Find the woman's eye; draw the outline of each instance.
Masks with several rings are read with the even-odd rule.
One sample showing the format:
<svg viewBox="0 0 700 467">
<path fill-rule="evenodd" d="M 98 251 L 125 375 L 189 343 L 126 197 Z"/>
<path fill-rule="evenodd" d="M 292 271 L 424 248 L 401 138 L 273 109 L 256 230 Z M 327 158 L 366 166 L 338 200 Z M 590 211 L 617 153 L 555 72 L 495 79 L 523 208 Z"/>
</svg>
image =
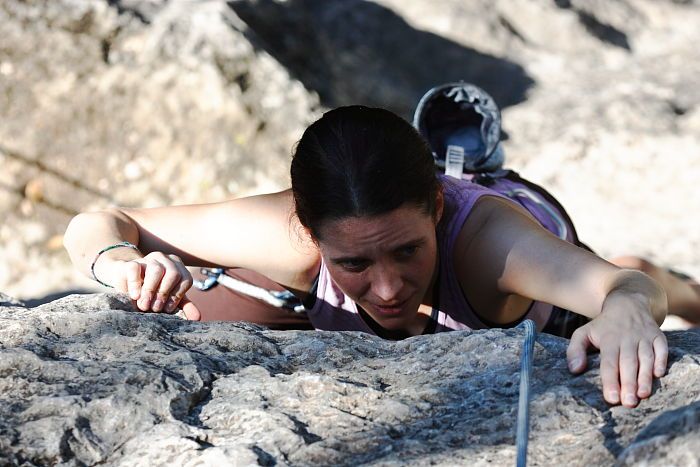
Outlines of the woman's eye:
<svg viewBox="0 0 700 467">
<path fill-rule="evenodd" d="M 358 260 L 356 261 L 351 260 L 349 261 L 345 261 L 340 264 L 346 270 L 352 272 L 362 272 L 367 266 L 367 262 Z"/>
<path fill-rule="evenodd" d="M 407 246 L 409 247 L 404 247 L 397 251 L 398 257 L 401 258 L 410 258 L 415 254 L 418 249 L 418 246 Z"/>
</svg>

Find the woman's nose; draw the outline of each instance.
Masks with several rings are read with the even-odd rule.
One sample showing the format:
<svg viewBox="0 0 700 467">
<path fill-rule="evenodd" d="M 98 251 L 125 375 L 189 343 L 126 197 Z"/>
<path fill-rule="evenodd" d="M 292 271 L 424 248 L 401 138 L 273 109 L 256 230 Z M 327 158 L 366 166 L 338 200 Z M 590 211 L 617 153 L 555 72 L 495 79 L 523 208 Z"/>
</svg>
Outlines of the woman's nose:
<svg viewBox="0 0 700 467">
<path fill-rule="evenodd" d="M 400 274 L 390 268 L 382 268 L 377 270 L 372 282 L 372 291 L 375 296 L 385 302 L 390 302 L 395 299 L 399 298 L 399 294 L 403 286 L 403 281 Z"/>
</svg>

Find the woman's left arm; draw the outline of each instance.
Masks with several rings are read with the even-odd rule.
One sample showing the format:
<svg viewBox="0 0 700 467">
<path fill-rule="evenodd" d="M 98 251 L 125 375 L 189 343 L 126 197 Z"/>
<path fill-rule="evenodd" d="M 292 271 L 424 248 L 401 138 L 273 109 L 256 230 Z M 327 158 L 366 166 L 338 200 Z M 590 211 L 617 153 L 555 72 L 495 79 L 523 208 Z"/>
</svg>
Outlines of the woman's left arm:
<svg viewBox="0 0 700 467">
<path fill-rule="evenodd" d="M 568 366 L 573 373 L 580 373 L 586 369 L 586 351 L 591 345 L 601 350 L 601 376 L 605 399 L 610 403 L 632 407 L 651 394 L 653 376 L 660 377 L 665 373 L 668 350 L 666 339 L 659 327 L 666 315 L 668 305 L 663 287 L 640 271 L 620 269 L 586 250 L 559 239 L 544 229 L 525 212 L 508 201 L 492 197 L 484 197 L 476 205 L 471 215 L 478 218 L 478 230 L 474 230 L 464 252 L 485 275 L 495 279 L 499 293 L 506 295 L 514 294 L 553 304 L 591 318 L 591 322 L 576 330 L 571 339 L 567 352 Z"/>
</svg>

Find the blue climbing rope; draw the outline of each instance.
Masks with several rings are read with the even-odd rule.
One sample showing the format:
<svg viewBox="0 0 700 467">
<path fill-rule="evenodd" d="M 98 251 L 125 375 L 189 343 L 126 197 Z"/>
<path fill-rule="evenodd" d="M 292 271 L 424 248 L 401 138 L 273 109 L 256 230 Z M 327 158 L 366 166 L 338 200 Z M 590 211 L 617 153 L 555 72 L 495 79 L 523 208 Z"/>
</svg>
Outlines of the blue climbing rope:
<svg viewBox="0 0 700 467">
<path fill-rule="evenodd" d="M 519 326 L 524 326 L 525 330 L 525 339 L 521 359 L 519 401 L 518 410 L 516 440 L 517 458 L 516 463 L 517 467 L 525 467 L 527 463 L 527 452 L 529 433 L 529 413 L 530 391 L 530 378 L 532 369 L 534 350 L 534 345 L 536 338 L 536 332 L 535 323 L 531 320 L 525 320 Z"/>
</svg>

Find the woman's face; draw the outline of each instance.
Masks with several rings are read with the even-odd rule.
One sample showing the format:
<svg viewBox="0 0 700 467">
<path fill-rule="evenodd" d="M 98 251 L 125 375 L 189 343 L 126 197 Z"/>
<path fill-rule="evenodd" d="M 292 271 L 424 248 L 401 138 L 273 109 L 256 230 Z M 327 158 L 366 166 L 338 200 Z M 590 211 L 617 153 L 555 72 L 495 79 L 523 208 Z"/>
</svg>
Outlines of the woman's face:
<svg viewBox="0 0 700 467">
<path fill-rule="evenodd" d="M 408 330 L 416 321 L 418 308 L 430 290 L 436 266 L 437 251 L 435 226 L 442 211 L 442 198 L 439 197 L 435 218 L 417 206 L 405 205 L 386 214 L 369 217 L 351 217 L 328 222 L 320 230 L 323 240 L 318 242 L 323 257 L 329 271 L 336 284 L 382 327 L 388 330 Z"/>
</svg>

